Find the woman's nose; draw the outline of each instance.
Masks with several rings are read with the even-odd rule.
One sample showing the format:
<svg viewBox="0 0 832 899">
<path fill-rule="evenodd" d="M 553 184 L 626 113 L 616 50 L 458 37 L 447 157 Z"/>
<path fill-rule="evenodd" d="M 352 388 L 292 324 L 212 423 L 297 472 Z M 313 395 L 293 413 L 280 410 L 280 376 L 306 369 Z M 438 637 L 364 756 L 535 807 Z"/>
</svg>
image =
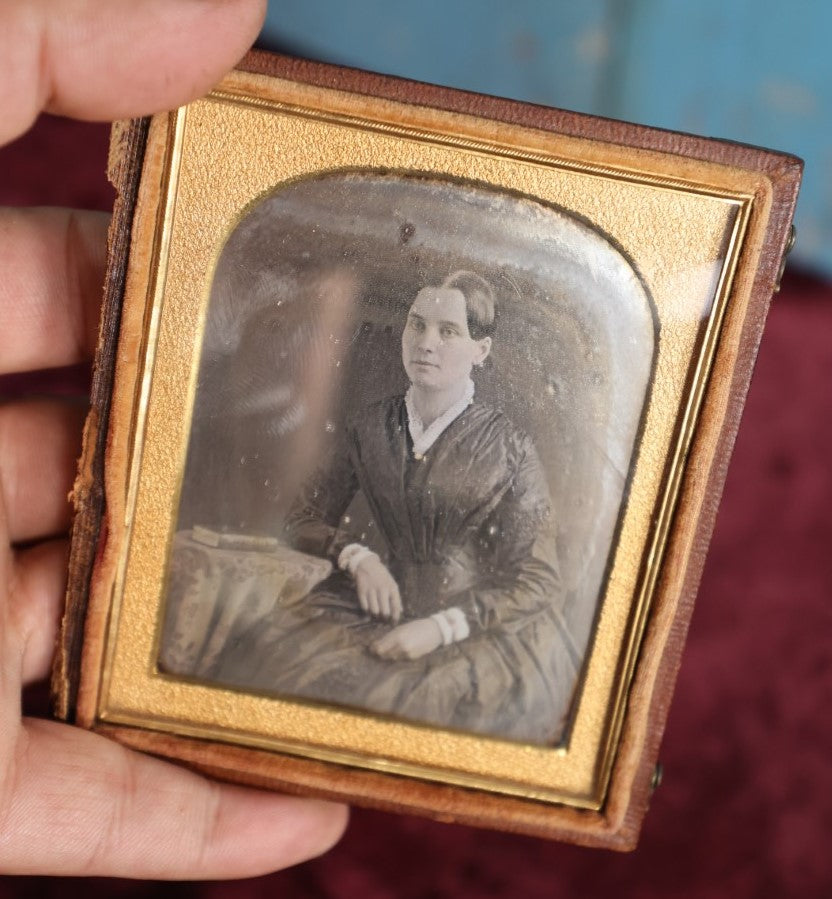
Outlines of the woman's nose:
<svg viewBox="0 0 832 899">
<path fill-rule="evenodd" d="M 431 350 L 435 349 L 438 337 L 436 333 L 433 329 L 427 328 L 419 334 L 418 341 L 418 345 L 420 349 Z"/>
</svg>

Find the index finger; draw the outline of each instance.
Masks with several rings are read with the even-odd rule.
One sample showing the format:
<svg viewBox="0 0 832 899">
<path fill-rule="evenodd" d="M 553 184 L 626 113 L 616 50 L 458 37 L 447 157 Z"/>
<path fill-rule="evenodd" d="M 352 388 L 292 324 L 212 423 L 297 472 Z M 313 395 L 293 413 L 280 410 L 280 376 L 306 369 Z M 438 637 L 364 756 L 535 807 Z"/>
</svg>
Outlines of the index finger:
<svg viewBox="0 0 832 899">
<path fill-rule="evenodd" d="M 109 216 L 95 212 L 77 212 L 65 209 L 0 209 L 0 317 L 4 323 L 0 336 L 0 374 L 69 365 L 89 360 L 95 348 L 105 266 L 106 238 Z"/>
<path fill-rule="evenodd" d="M 0 145 L 26 130 L 42 110 L 84 119 L 108 120 L 141 116 L 181 105 L 205 92 L 242 57 L 257 35 L 265 13 L 266 0 L 58 0 L 4 0 L 0 14 Z"/>
</svg>

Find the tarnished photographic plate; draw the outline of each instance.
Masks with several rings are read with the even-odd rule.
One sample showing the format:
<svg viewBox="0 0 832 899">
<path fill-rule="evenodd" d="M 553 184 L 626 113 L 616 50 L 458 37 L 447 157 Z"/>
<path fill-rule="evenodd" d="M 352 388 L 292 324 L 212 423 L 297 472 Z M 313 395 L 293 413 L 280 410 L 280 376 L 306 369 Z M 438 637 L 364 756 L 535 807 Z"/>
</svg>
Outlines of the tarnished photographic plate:
<svg viewBox="0 0 832 899">
<path fill-rule="evenodd" d="M 597 845 L 631 848 L 639 830 L 685 631 L 766 312 L 784 257 L 801 168 L 794 157 L 262 54 L 252 54 L 206 98 L 166 115 L 115 127 L 110 168 L 118 196 L 93 401 L 78 482 L 68 605 L 55 673 L 58 714 L 135 747 L 175 758 L 227 779 Z"/>
</svg>

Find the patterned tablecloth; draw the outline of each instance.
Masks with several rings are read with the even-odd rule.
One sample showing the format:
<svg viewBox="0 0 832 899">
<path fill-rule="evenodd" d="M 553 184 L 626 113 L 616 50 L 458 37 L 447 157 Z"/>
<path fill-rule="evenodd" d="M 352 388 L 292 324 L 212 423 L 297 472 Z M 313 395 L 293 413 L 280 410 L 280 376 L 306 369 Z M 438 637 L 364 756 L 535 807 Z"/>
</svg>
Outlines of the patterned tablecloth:
<svg viewBox="0 0 832 899">
<path fill-rule="evenodd" d="M 174 537 L 168 577 L 168 590 L 165 605 L 165 620 L 159 662 L 162 669 L 170 673 L 210 678 L 224 648 L 269 616 L 278 604 L 284 605 L 299 601 L 318 582 L 330 573 L 331 566 L 328 561 L 301 553 L 282 545 L 267 551 L 242 550 L 208 546 L 193 540 L 190 531 L 182 531 Z"/>
</svg>

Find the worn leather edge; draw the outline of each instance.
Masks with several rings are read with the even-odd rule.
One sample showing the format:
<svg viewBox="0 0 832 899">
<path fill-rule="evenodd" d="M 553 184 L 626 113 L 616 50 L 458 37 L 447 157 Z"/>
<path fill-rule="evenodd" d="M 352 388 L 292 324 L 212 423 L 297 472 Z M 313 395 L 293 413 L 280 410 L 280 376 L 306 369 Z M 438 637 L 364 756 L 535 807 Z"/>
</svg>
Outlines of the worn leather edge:
<svg viewBox="0 0 832 899">
<path fill-rule="evenodd" d="M 115 124 L 112 131 L 108 163 L 108 176 L 117 193 L 108 234 L 107 268 L 103 290 L 103 301 L 91 388 L 91 407 L 84 426 L 82 449 L 75 480 L 70 496 L 74 510 L 65 605 L 53 663 L 51 686 L 53 714 L 62 720 L 74 721 L 81 669 L 81 658 L 90 581 L 97 554 L 101 551 L 101 525 L 106 503 L 104 488 L 104 461 L 117 347 L 120 333 L 121 311 L 130 250 L 133 217 L 147 137 L 149 118 Z"/>
<path fill-rule="evenodd" d="M 686 465 L 674 523 L 657 590 L 660 600 L 651 611 L 631 689 L 627 719 L 633 719 L 640 703 L 647 704 L 647 730 L 640 745 L 633 745 L 633 731 L 625 724 L 612 784 L 618 776 L 628 754 L 635 765 L 632 790 L 626 810 L 621 817 L 621 837 L 634 845 L 649 802 L 654 771 L 690 621 L 728 469 L 765 324 L 787 246 L 802 173 L 802 161 L 793 157 L 740 146 L 719 144 L 720 157 L 730 157 L 733 150 L 744 159 L 759 157 L 761 169 L 769 175 L 770 206 L 756 271 L 748 271 L 748 263 L 758 248 L 746 244 L 739 259 L 739 281 L 750 279 L 748 302 L 743 309 L 729 308 L 720 337 L 704 403 Z M 674 608 L 667 600 L 667 582 L 679 571 L 683 572 L 679 598 Z M 647 693 L 647 674 L 652 656 L 660 652 L 652 693 Z M 612 788 L 606 809 L 608 815 L 622 798 Z M 754 202 L 758 209 L 764 206 L 763 188 Z M 733 291 L 742 290 L 742 283 L 735 283 Z M 736 165 L 735 157 L 725 160 Z"/>
<path fill-rule="evenodd" d="M 146 358 L 147 330 L 154 297 L 153 290 L 155 275 L 154 257 L 167 205 L 163 192 L 171 137 L 172 115 L 158 114 L 147 123 L 141 165 L 141 178 L 134 196 L 131 242 L 124 282 L 123 302 L 119 310 L 120 332 L 110 397 L 109 417 L 103 449 L 103 490 L 106 501 L 99 523 L 99 540 L 87 596 L 80 676 L 76 693 L 75 721 L 82 726 L 93 727 L 106 683 L 101 676 L 105 668 L 106 636 L 117 599 L 116 585 L 129 525 L 128 496 L 132 458 L 135 451 L 135 430 Z"/>
<path fill-rule="evenodd" d="M 433 85 L 420 82 L 255 50 L 248 53 L 238 66 L 241 71 L 282 78 L 320 87 L 489 119 L 499 122 L 648 151 L 673 154 L 686 159 L 698 159 L 776 175 L 794 168 L 802 169 L 802 161 L 794 156 L 749 145 L 671 131 L 529 103 Z"/>
</svg>

